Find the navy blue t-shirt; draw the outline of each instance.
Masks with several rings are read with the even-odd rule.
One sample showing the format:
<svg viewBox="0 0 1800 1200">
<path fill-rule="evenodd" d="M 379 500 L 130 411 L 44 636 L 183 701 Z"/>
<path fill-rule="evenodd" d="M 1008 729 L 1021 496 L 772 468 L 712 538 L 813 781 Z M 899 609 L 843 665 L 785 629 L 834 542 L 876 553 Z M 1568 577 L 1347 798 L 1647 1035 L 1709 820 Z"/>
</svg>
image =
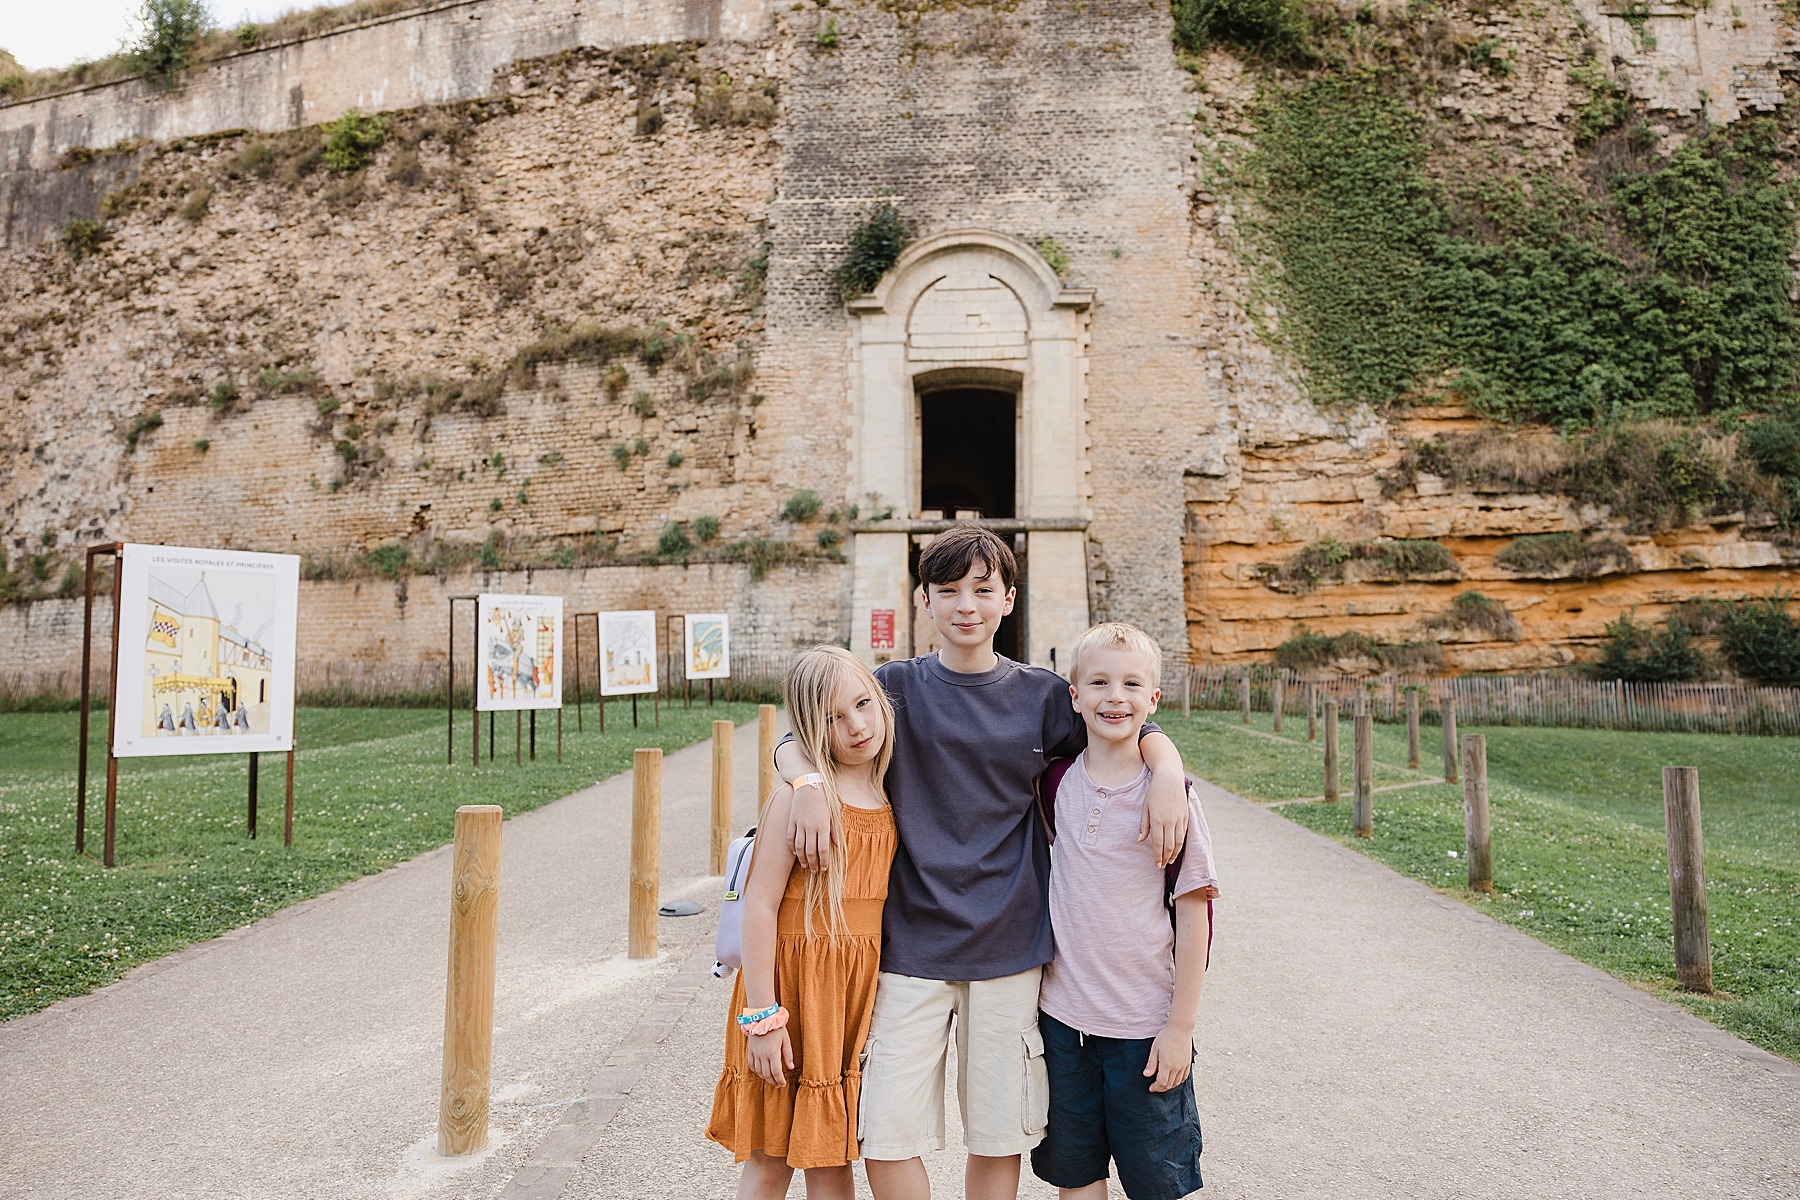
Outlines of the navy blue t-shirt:
<svg viewBox="0 0 1800 1200">
<path fill-rule="evenodd" d="M 992 670 L 971 675 L 947 670 L 934 654 L 884 664 L 875 671 L 895 710 L 897 732 L 886 784 L 899 836 L 884 914 L 883 971 L 949 982 L 997 978 L 1041 966 L 1053 957 L 1047 902 L 1050 852 L 1035 806 L 1035 784 L 1050 759 L 1074 756 L 1086 746 L 1086 727 L 1071 705 L 1068 681 L 1051 671 L 1001 658 Z"/>
</svg>

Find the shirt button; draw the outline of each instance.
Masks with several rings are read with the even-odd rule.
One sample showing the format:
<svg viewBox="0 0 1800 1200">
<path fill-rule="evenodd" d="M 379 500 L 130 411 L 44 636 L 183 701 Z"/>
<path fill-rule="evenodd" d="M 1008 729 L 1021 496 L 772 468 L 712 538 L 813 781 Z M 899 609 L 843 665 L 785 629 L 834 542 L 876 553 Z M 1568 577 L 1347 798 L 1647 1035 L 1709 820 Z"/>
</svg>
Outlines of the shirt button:
<svg viewBox="0 0 1800 1200">
<path fill-rule="evenodd" d="M 1102 811 L 1100 807 L 1096 806 L 1092 811 L 1092 814 L 1096 817 L 1100 815 Z"/>
</svg>

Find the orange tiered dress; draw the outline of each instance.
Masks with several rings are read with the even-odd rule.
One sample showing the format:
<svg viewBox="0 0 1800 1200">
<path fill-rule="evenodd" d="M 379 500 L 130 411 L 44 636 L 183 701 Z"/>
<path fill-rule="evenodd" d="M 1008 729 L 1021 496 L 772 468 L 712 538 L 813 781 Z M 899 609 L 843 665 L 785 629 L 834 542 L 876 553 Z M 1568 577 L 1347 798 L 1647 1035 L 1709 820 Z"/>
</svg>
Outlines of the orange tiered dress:
<svg viewBox="0 0 1800 1200">
<path fill-rule="evenodd" d="M 774 975 L 777 1000 L 790 1011 L 789 1032 L 796 1064 L 786 1088 L 773 1088 L 747 1067 L 747 1038 L 738 1028 L 734 1017 L 747 1005 L 742 971 L 734 983 L 726 1034 L 724 1065 L 716 1089 L 706 1137 L 731 1150 L 739 1163 L 758 1150 L 797 1169 L 843 1165 L 859 1158 L 856 1124 L 861 1081 L 859 1061 L 870 1025 L 880 960 L 881 918 L 897 838 L 891 808 L 873 810 L 842 806 L 846 854 L 843 931 L 831 936 L 823 932 L 827 919 L 815 913 L 814 936 L 806 937 L 803 919 L 805 869 L 795 866 L 778 910 Z"/>
</svg>

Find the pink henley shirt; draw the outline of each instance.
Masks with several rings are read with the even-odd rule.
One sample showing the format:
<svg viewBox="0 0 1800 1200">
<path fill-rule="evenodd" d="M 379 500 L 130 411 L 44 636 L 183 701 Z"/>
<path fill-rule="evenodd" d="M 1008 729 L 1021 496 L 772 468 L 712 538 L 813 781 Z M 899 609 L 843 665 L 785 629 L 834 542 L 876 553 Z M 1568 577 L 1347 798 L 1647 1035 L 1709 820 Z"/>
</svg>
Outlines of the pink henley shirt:
<svg viewBox="0 0 1800 1200">
<path fill-rule="evenodd" d="M 1136 779 L 1121 787 L 1100 787 L 1087 775 L 1085 751 L 1062 777 L 1055 800 L 1055 831 L 1048 899 L 1055 953 L 1043 979 L 1039 1005 L 1046 1014 L 1085 1034 L 1126 1039 L 1154 1038 L 1168 1021 L 1174 986 L 1174 932 L 1163 902 L 1164 874 L 1148 841 L 1138 842 L 1139 823 L 1151 775 L 1147 766 Z M 1219 894 L 1209 833 L 1197 797 L 1190 785 L 1187 841 L 1175 892 L 1178 897 L 1201 889 L 1207 897 Z"/>
</svg>

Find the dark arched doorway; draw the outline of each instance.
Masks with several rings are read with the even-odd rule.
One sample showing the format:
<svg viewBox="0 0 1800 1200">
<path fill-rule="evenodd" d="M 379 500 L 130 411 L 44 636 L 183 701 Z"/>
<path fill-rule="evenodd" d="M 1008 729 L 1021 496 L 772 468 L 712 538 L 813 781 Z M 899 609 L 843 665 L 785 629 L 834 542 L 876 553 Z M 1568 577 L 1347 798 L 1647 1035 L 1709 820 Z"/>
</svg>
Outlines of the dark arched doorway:
<svg viewBox="0 0 1800 1200">
<path fill-rule="evenodd" d="M 932 391 L 919 397 L 920 437 L 920 511 L 939 511 L 946 520 L 968 513 L 980 518 L 1014 517 L 1016 510 L 1017 395 L 1013 392 L 987 388 L 961 387 Z"/>
<path fill-rule="evenodd" d="M 982 386 L 951 386 L 922 392 L 918 399 L 919 433 L 919 513 L 923 517 L 949 520 L 1011 518 L 1016 515 L 1018 392 Z M 1018 593 L 1013 614 L 1003 621 L 994 643 L 997 653 L 1023 662 L 1025 572 L 1022 539 L 1004 535 L 1019 557 Z M 917 558 L 922 539 L 916 539 L 909 559 L 914 581 L 917 585 Z"/>
</svg>

